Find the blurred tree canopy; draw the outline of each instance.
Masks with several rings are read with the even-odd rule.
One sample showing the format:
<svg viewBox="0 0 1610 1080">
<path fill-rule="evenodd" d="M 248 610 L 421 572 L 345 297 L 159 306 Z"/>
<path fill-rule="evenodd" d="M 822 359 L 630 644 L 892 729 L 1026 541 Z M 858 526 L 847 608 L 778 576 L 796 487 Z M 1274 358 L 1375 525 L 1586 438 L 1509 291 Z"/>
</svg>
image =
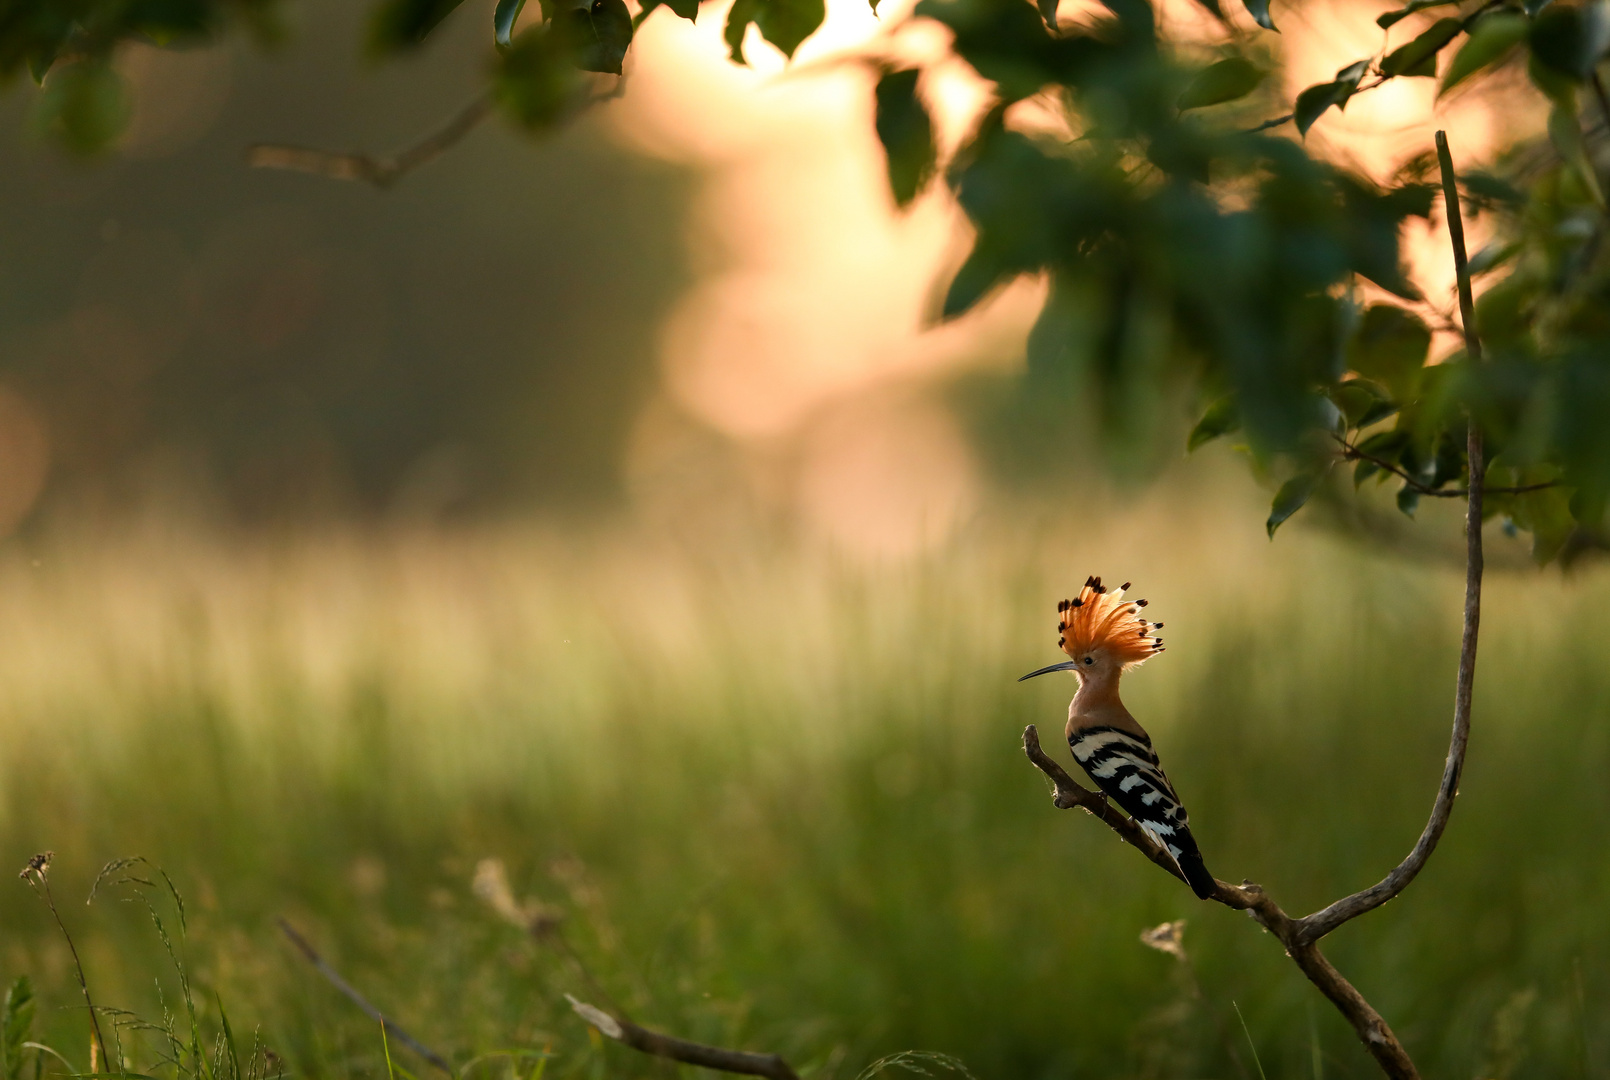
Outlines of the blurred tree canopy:
<svg viewBox="0 0 1610 1080">
<path fill-rule="evenodd" d="M 1378 17 L 1383 46 L 1284 104 L 1271 88 L 1274 22 L 1266 0 L 1244 2 L 1257 31 L 1242 31 L 1218 0 L 1198 0 L 1226 29 L 1213 41 L 1170 39 L 1146 0 L 1107 0 L 1099 14 L 1063 19 L 1054 0 L 920 0 L 913 15 L 948 27 L 953 53 L 994 86 L 994 98 L 950 160 L 940 161 L 920 71 L 873 54 L 877 132 L 887 151 L 890 191 L 903 206 L 938 177 L 972 220 L 977 241 L 945 294 L 944 316 L 961 315 L 1018 275 L 1047 275 L 1051 292 L 1029 341 L 1029 379 L 1077 380 L 1088 392 L 1076 422 L 1117 446 L 1156 439 L 1165 386 L 1186 386 L 1202 403 L 1190 446 L 1233 435 L 1280 485 L 1268 523 L 1271 534 L 1340 466 L 1351 465 L 1353 484 L 1395 483 L 1399 508 L 1412 516 L 1421 498 L 1458 495 L 1466 485 L 1465 428 L 1472 418 L 1488 437 L 1487 512 L 1530 534 L 1539 563 L 1603 545 L 1610 490 L 1610 257 L 1605 253 L 1605 176 L 1591 149 L 1610 121 L 1610 103 L 1598 70 L 1610 45 L 1610 0 L 1416 0 Z M 1301 137 L 1356 95 L 1396 78 L 1440 78 L 1440 91 L 1516 69 L 1550 109 L 1546 137 L 1513 146 L 1494 169 L 1460 176 L 1468 213 L 1492 215 L 1497 240 L 1473 256 L 1484 362 L 1457 352 L 1430 363 L 1435 330 L 1451 327 L 1450 304 L 1421 295 L 1404 271 L 1399 236 L 1405 220 L 1437 213 L 1429 155 L 1383 187 L 1308 152 Z M 0 0 L 0 76 L 41 80 L 38 121 L 67 148 L 86 153 L 113 138 L 127 109 L 111 59 L 121 41 L 202 41 L 236 26 L 267 43 L 280 37 L 275 0 Z M 636 27 L 647 17 L 696 19 L 699 0 L 646 0 L 635 16 L 623 0 L 540 0 L 540 18 L 521 19 L 524 0 L 499 0 L 489 32 L 491 98 L 514 124 L 547 131 L 589 103 L 600 75 L 619 75 Z M 739 63 L 749 25 L 789 57 L 824 21 L 823 0 L 736 0 L 728 11 L 725 37 Z M 380 57 L 424 46 L 460 0 L 383 0 L 371 12 L 367 48 Z M 1044 102 L 1067 124 L 1061 136 L 1021 123 L 1018 103 Z"/>
<path fill-rule="evenodd" d="M 110 152 L 84 162 L 41 145 L 28 116 L 44 95 L 23 72 L 0 105 L 0 331 L 0 535 L 10 535 L 24 512 L 31 532 L 84 512 L 195 508 L 224 522 L 319 521 L 335 516 L 435 521 L 536 507 L 552 511 L 614 507 L 623 495 L 633 430 L 659 385 L 655 352 L 661 325 L 690 280 L 683 222 L 694 178 L 687 169 L 622 149 L 595 124 L 573 124 L 538 145 L 514 129 L 488 130 L 383 199 L 361 187 L 242 168 L 243 132 L 341 144 L 412 138 L 421 116 L 452 109 L 480 88 L 483 41 L 466 19 L 440 29 L 428 53 L 401 65 L 352 62 L 369 24 L 363 7 L 336 4 L 294 7 L 296 46 L 266 51 L 239 37 L 202 50 L 123 45 L 112 69 L 127 79 L 133 119 Z M 42 488 L 24 483 L 40 463 L 19 460 L 17 444 L 32 419 L 47 443 Z"/>
</svg>

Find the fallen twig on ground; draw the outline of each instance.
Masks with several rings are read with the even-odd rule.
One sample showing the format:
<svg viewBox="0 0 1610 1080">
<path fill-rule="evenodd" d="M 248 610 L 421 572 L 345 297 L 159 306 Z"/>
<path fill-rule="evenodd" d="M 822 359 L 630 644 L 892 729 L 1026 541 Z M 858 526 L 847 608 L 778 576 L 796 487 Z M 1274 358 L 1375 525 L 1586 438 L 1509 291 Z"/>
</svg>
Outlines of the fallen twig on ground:
<svg viewBox="0 0 1610 1080">
<path fill-rule="evenodd" d="M 646 1054 L 725 1072 L 766 1077 L 772 1080 L 799 1080 L 798 1076 L 783 1058 L 775 1054 L 763 1054 L 717 1047 L 693 1042 L 646 1029 L 630 1021 L 619 1018 L 567 994 L 567 998 L 575 1012 L 602 1034 Z"/>
<path fill-rule="evenodd" d="M 302 955 L 330 984 L 347 997 L 372 1019 L 383 1025 L 388 1036 L 395 1039 L 437 1068 L 450 1076 L 455 1075 L 451 1065 L 439 1054 L 421 1043 L 364 997 L 318 954 L 302 935 L 281 917 L 277 922 L 283 933 Z"/>
</svg>

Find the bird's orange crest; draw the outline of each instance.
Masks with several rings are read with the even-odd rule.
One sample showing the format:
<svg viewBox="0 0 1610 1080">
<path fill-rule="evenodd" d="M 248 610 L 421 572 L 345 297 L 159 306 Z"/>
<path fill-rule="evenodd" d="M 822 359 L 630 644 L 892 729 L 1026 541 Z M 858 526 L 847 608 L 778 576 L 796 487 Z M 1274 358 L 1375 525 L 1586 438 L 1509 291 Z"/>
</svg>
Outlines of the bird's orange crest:
<svg viewBox="0 0 1610 1080">
<path fill-rule="evenodd" d="M 1098 648 L 1104 648 L 1126 668 L 1143 662 L 1164 649 L 1162 640 L 1151 635 L 1164 624 L 1148 621 L 1142 613 L 1148 602 L 1144 599 L 1131 601 L 1122 598 L 1131 584 L 1127 583 L 1114 591 L 1103 586 L 1099 577 L 1090 577 L 1075 600 L 1062 600 L 1059 606 L 1059 646 L 1071 657 L 1079 659 Z"/>
</svg>

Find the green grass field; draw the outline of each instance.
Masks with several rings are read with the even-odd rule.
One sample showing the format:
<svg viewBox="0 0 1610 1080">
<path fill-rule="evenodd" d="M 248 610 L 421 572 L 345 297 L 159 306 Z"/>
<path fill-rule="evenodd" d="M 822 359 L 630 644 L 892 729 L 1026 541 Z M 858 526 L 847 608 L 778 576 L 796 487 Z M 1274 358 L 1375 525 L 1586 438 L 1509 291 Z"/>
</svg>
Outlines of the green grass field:
<svg viewBox="0 0 1610 1080">
<path fill-rule="evenodd" d="M 567 992 L 685 1037 L 782 1053 L 810 1080 L 853 1080 L 880 1056 L 911 1049 L 953 1054 L 982 1080 L 1070 1077 L 1367 1077 L 1374 1067 L 1330 1008 L 1245 916 L 1199 902 L 1082 813 L 1056 811 L 1018 746 L 1025 723 L 1059 736 L 1072 679 L 1013 680 L 1054 657 L 1055 604 L 1090 573 L 1133 579 L 1167 629 L 1168 652 L 1126 679 L 1126 701 L 1151 730 L 1218 877 L 1259 880 L 1294 915 L 1376 880 L 1407 851 L 1424 822 L 1445 755 L 1457 641 L 1458 568 L 1394 561 L 1298 527 L 1267 543 L 1255 505 L 1222 510 L 1202 501 L 1144 503 L 1105 523 L 1005 509 L 923 562 L 871 568 L 781 542 L 678 547 L 622 528 L 558 531 L 508 525 L 445 535 L 292 534 L 265 540 L 150 525 L 109 540 L 71 529 L 6 549 L 0 567 L 0 850 L 17 870 L 34 851 L 54 850 L 53 887 L 98 1002 L 158 1020 L 180 991 L 147 913 L 127 885 L 82 902 L 107 859 L 138 854 L 165 868 L 187 901 L 183 948 L 206 1041 L 226 1011 L 243 1056 L 254 1031 L 293 1075 L 385 1077 L 381 1031 L 304 964 L 274 928 L 283 915 L 396 1021 L 461 1066 L 495 1050 L 547 1051 L 548 1058 L 478 1059 L 476 1075 L 667 1076 L 673 1069 L 598 1039 L 565 1004 Z M 1429 1077 L 1610 1076 L 1610 575 L 1491 577 L 1470 761 L 1452 826 L 1430 868 L 1404 897 L 1331 938 L 1328 952 L 1394 1025 Z M 66 945 L 37 897 L 17 881 L 0 892 L 0 977 L 32 976 L 41 997 L 34 1035 L 62 1053 L 44 1071 L 88 1070 L 88 1027 Z M 542 941 L 505 921 L 471 886 L 485 859 L 502 861 L 515 894 L 563 917 Z M 1184 917 L 1189 966 L 1139 943 L 1142 929 Z M 131 1068 L 154 1069 L 159 1039 L 128 1027 L 122 1038 Z M 392 1042 L 395 1065 L 424 1078 L 430 1067 Z"/>
</svg>

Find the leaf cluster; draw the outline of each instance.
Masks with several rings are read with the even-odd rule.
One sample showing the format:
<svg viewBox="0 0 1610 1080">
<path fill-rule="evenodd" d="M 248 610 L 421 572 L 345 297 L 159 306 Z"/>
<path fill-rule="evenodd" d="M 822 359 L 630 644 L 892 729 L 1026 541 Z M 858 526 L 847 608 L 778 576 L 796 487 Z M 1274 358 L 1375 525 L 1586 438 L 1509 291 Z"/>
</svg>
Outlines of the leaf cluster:
<svg viewBox="0 0 1610 1080">
<path fill-rule="evenodd" d="M 1604 317 L 1610 277 L 1602 255 L 1605 205 L 1581 132 L 1577 91 L 1591 88 L 1610 117 L 1596 69 L 1610 43 L 1610 4 L 1538 7 L 1417 1 L 1379 18 L 1383 31 L 1432 6 L 1455 8 L 1397 46 L 1359 60 L 1298 95 L 1289 115 L 1248 127 L 1246 107 L 1261 100 L 1266 69 L 1245 45 L 1227 47 L 1206 66 L 1160 35 L 1146 0 L 1108 0 L 1105 17 L 1069 25 L 1021 0 L 920 0 L 916 13 L 951 29 L 954 53 L 995 86 L 996 101 L 941 174 L 977 231 L 974 247 L 945 293 L 945 318 L 971 310 L 1004 283 L 1027 273 L 1048 277 L 1051 293 L 1029 340 L 1029 373 L 1071 374 L 1092 392 L 1080 420 L 1115 444 L 1155 437 L 1165 385 L 1194 384 L 1211 403 L 1188 439 L 1191 447 L 1236 432 L 1262 472 L 1284 474 L 1268 523 L 1271 533 L 1302 506 L 1340 460 L 1353 463 L 1355 485 L 1395 481 L 1398 507 L 1412 516 L 1422 498 L 1460 495 L 1468 483 L 1465 440 L 1470 416 L 1481 425 L 1490 446 L 1487 513 L 1531 534 L 1539 562 L 1600 545 L 1610 482 L 1610 320 Z M 1482 364 L 1459 353 L 1433 358 L 1434 328 L 1453 329 L 1450 315 L 1419 293 L 1403 269 L 1399 236 L 1405 220 L 1433 216 L 1436 194 L 1413 166 L 1384 188 L 1315 157 L 1300 143 L 1273 133 L 1288 120 L 1303 134 L 1332 107 L 1395 77 L 1435 77 L 1444 54 L 1443 92 L 1523 56 L 1533 85 L 1553 103 L 1552 152 L 1522 154 L 1506 173 L 1465 177 L 1469 212 L 1490 214 L 1501 236 L 1471 267 L 1488 287 L 1479 306 L 1479 329 L 1492 345 Z M 879 120 L 897 202 L 911 199 L 915 162 L 932 161 L 931 149 L 912 145 L 923 122 L 885 123 L 896 88 L 887 74 L 879 87 Z M 1062 111 L 1074 137 L 1058 139 L 1015 129 L 1011 106 L 1032 96 Z M 922 107 L 900 84 L 899 109 L 908 115 Z"/>
<path fill-rule="evenodd" d="M 1047 278 L 1050 294 L 1029 339 L 1029 373 L 1088 389 L 1080 421 L 1115 447 L 1156 440 L 1167 387 L 1189 386 L 1210 403 L 1189 444 L 1236 431 L 1261 471 L 1289 477 L 1275 500 L 1271 531 L 1301 506 L 1339 460 L 1353 462 L 1355 483 L 1398 481 L 1398 506 L 1411 515 L 1422 498 L 1456 495 L 1468 481 L 1462 434 L 1473 417 L 1492 445 L 1489 511 L 1531 535 L 1540 561 L 1601 544 L 1610 489 L 1610 288 L 1603 179 L 1584 132 L 1610 126 L 1610 101 L 1599 71 L 1610 45 L 1610 0 L 1415 0 L 1377 17 L 1382 47 L 1305 90 L 1278 116 L 1269 60 L 1258 41 L 1236 33 L 1211 50 L 1161 33 L 1149 0 L 1105 0 L 1101 15 L 1062 22 L 1054 0 L 919 0 L 913 18 L 941 23 L 951 34 L 950 52 L 992 86 L 993 97 L 951 159 L 941 162 L 919 70 L 873 56 L 875 123 L 895 204 L 906 207 L 937 179 L 956 199 L 975 229 L 972 250 L 945 290 L 942 317 L 956 318 L 1023 274 Z M 1449 305 L 1421 296 L 1403 269 L 1399 236 L 1406 220 L 1433 216 L 1434 191 L 1412 167 L 1383 187 L 1320 158 L 1280 130 L 1288 123 L 1303 137 L 1333 109 L 1394 78 L 1437 78 L 1442 94 L 1516 68 L 1550 107 L 1547 141 L 1524 147 L 1502 168 L 1462 178 L 1469 212 L 1489 215 L 1500 238 L 1472 260 L 1482 288 L 1477 327 L 1489 346 L 1485 362 L 1432 354 L 1436 329 L 1453 329 Z M 120 41 L 200 41 L 231 22 L 270 27 L 272 0 L 0 0 L 0 76 L 27 69 L 44 82 L 37 120 L 66 146 L 89 153 L 115 139 L 128 107 L 109 58 Z M 634 19 L 624 0 L 540 0 L 540 18 L 525 20 L 524 0 L 499 0 L 493 15 L 491 97 L 520 127 L 542 132 L 594 99 L 595 73 L 621 76 L 637 25 L 661 7 L 695 21 L 700 0 L 646 0 Z M 824 0 L 735 0 L 723 31 L 733 61 L 743 62 L 750 28 L 789 57 L 824 21 Z M 461 0 L 383 0 L 371 15 L 368 49 L 379 57 L 419 48 Z M 1015 106 L 1031 98 L 1061 114 L 1071 135 L 1060 138 L 1019 128 Z M 1243 0 L 1258 26 L 1275 29 L 1266 0 Z M 1219 0 L 1198 0 L 1213 16 L 1228 21 Z"/>
<path fill-rule="evenodd" d="M 275 0 L 0 0 L 0 86 L 26 73 L 44 89 L 34 109 L 34 124 L 43 134 L 73 153 L 90 156 L 107 148 L 123 130 L 131 112 L 126 85 L 111 65 L 116 49 L 127 42 L 139 42 L 163 47 L 186 46 L 208 41 L 229 25 L 246 25 L 261 42 L 276 41 L 281 34 L 274 13 Z"/>
</svg>

